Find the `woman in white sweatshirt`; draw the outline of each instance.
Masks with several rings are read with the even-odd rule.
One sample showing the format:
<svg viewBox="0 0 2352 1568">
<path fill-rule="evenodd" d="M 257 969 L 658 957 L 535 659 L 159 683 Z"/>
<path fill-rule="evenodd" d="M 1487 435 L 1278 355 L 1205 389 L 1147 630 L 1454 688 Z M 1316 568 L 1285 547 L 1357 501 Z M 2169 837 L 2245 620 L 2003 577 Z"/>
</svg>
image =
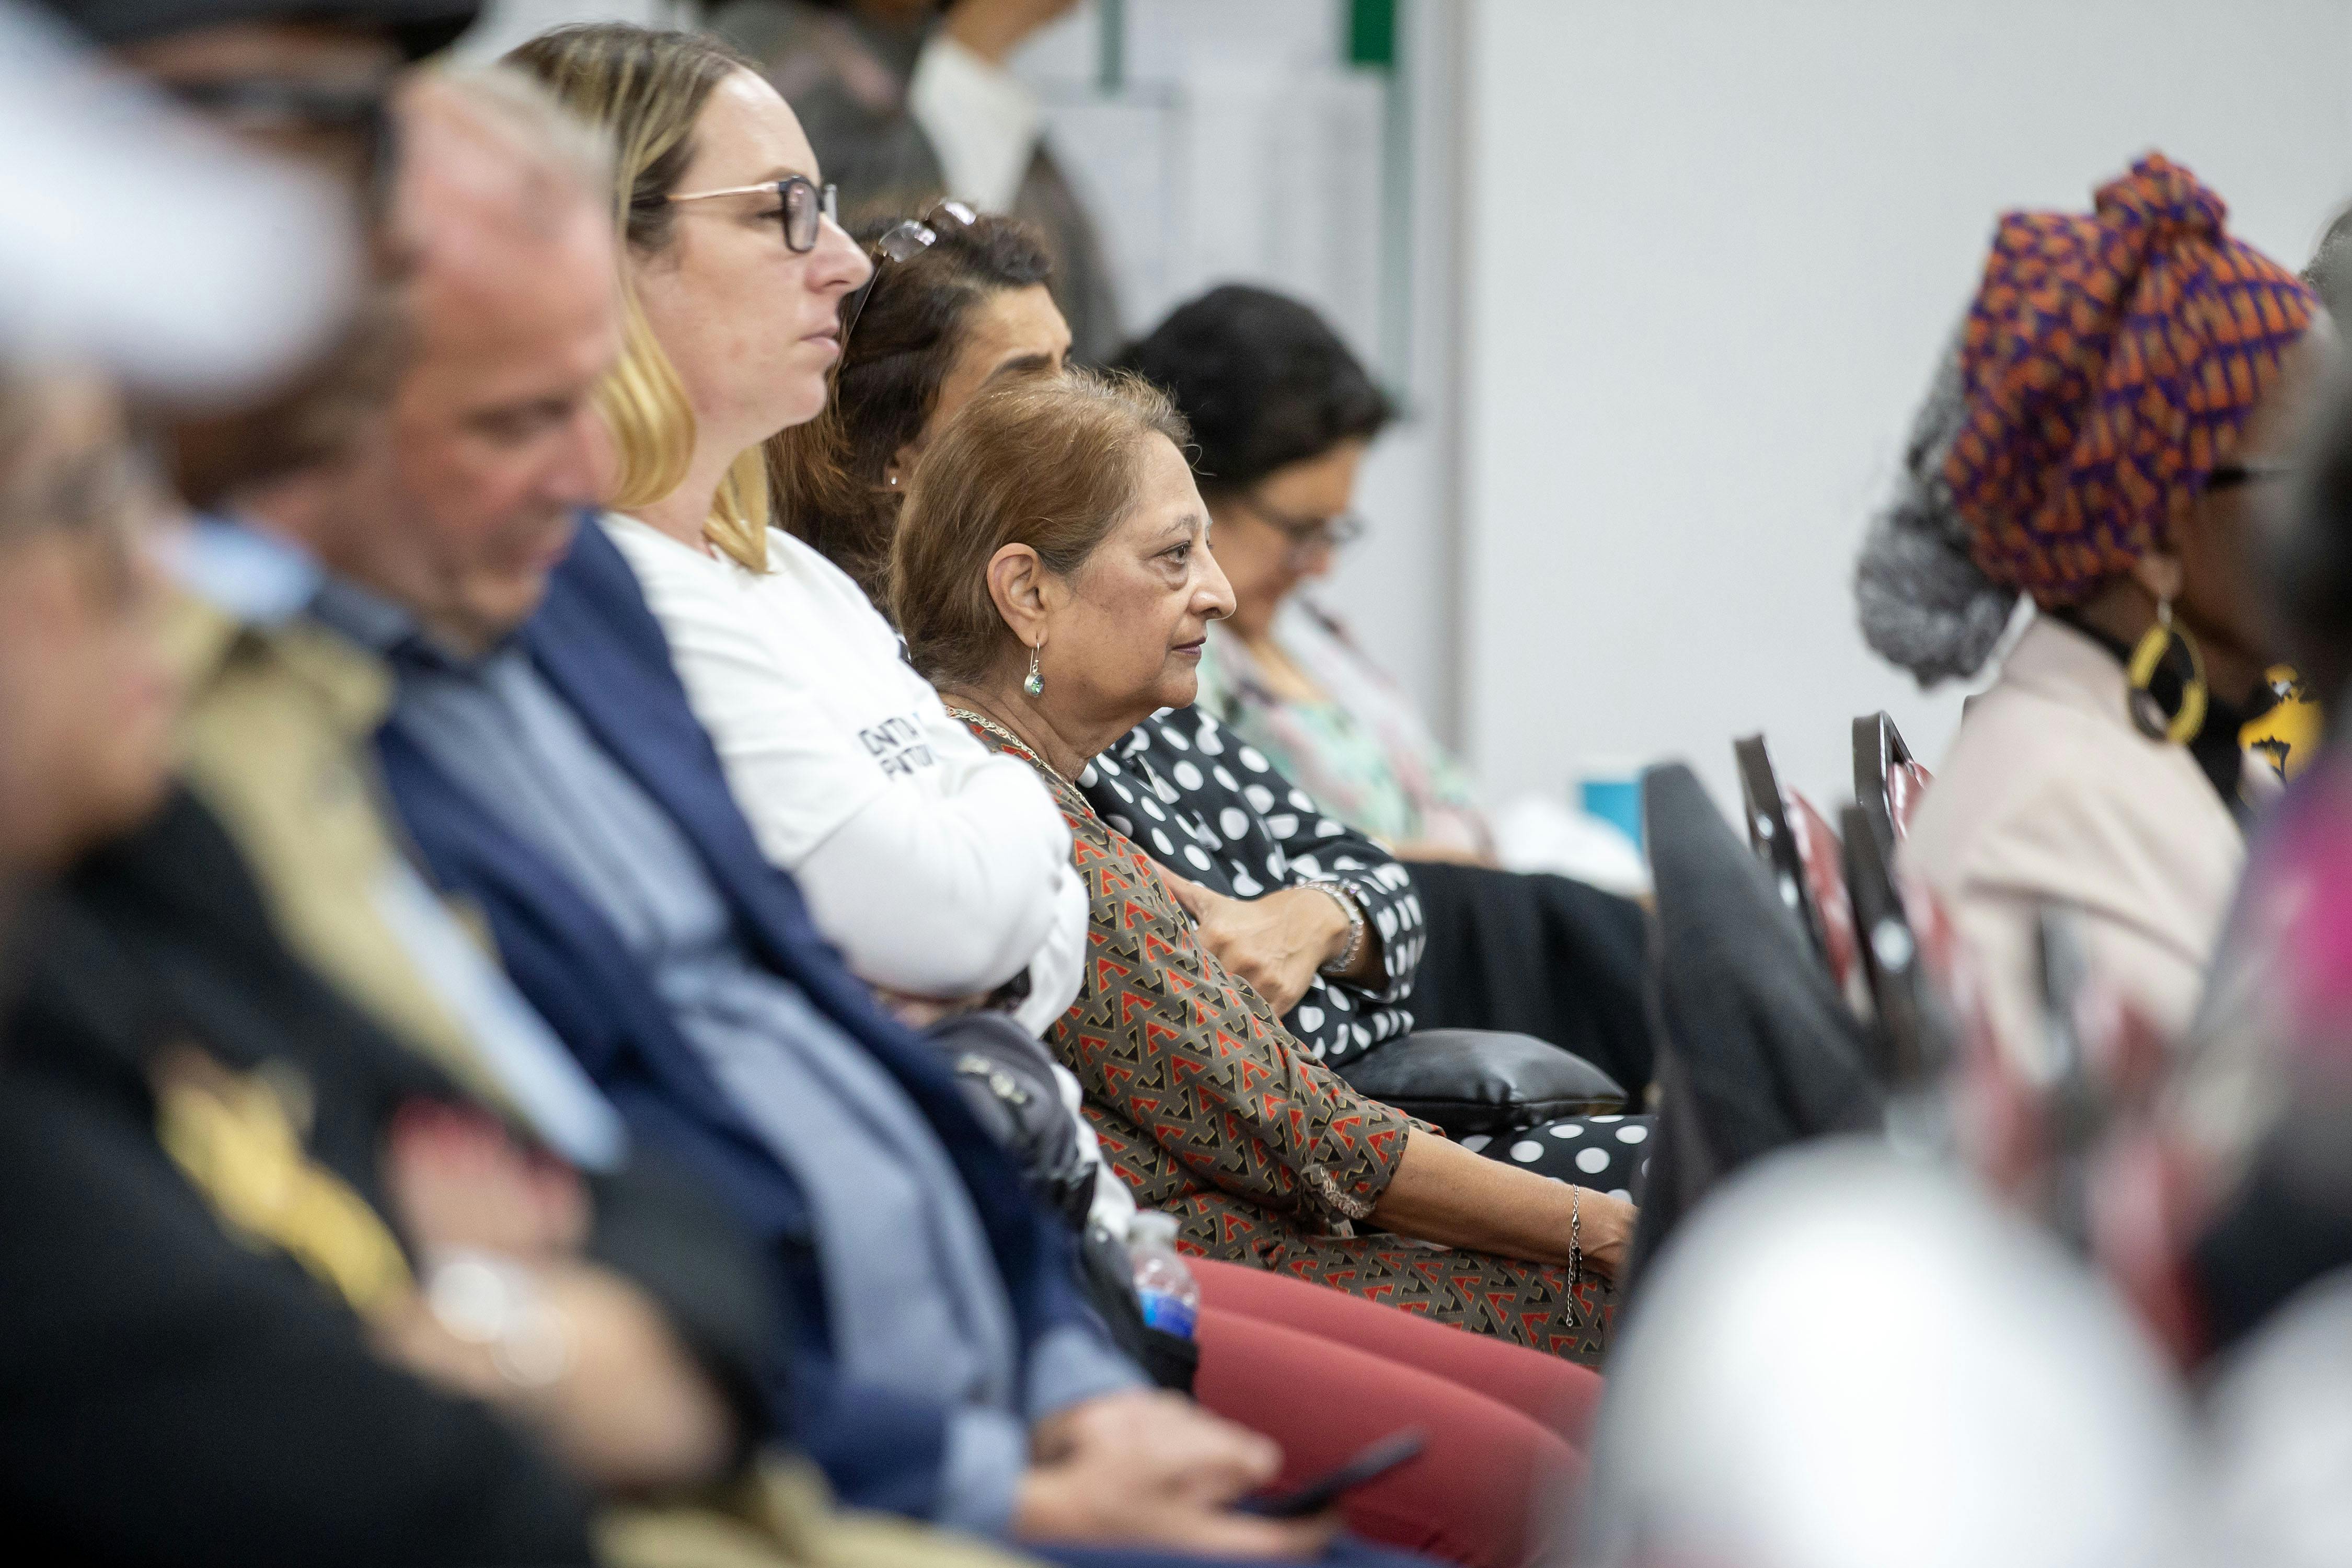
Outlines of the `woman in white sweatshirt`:
<svg viewBox="0 0 2352 1568">
<path fill-rule="evenodd" d="M 618 511 L 603 521 L 630 562 L 664 630 L 693 706 L 719 748 L 733 791 L 772 862 L 793 873 L 818 924 L 861 977 L 917 1020 L 1026 986 L 1013 1012 L 1032 1033 L 1042 1033 L 1075 999 L 1087 921 L 1087 897 L 1070 865 L 1070 834 L 1030 769 L 986 752 L 900 657 L 898 637 L 852 580 L 807 544 L 775 529 L 765 531 L 766 572 L 755 573 L 729 555 L 701 551 Z"/>
</svg>

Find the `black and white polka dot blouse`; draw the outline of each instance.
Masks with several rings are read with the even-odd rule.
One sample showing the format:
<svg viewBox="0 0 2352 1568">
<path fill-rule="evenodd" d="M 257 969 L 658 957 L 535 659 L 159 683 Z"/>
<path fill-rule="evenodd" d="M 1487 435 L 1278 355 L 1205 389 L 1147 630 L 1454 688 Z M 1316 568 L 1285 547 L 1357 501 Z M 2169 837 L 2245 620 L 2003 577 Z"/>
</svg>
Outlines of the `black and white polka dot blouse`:
<svg viewBox="0 0 2352 1568">
<path fill-rule="evenodd" d="M 1375 991 L 1318 975 L 1284 1023 L 1318 1058 L 1339 1064 L 1412 1030 L 1412 1017 L 1404 1005 L 1425 944 L 1421 907 L 1409 875 L 1387 850 L 1323 812 L 1260 753 L 1201 710 L 1185 708 L 1157 712 L 1087 766 L 1075 781 L 1098 815 L 1159 862 L 1214 891 L 1244 900 L 1323 878 L 1345 884 L 1381 938 L 1386 982 Z"/>
</svg>

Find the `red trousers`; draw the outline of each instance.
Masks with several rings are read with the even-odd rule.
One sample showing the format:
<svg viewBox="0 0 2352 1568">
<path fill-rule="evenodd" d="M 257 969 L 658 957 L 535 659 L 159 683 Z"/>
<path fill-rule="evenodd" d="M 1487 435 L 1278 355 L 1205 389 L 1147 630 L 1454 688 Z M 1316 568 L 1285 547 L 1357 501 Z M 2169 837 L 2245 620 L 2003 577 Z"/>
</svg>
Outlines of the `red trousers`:
<svg viewBox="0 0 2352 1568">
<path fill-rule="evenodd" d="M 1341 1465 L 1366 1446 L 1406 1427 L 1425 1428 L 1430 1441 L 1423 1455 L 1347 1496 L 1341 1509 L 1349 1528 L 1365 1537 L 1473 1568 L 1525 1568 L 1549 1545 L 1585 1469 L 1581 1450 L 1602 1385 L 1599 1375 L 1573 1363 L 1279 1274 L 1188 1256 L 1202 1293 L 1195 1395 L 1204 1407 L 1276 1439 L 1285 1451 L 1281 1488 L 1299 1485 Z"/>
</svg>

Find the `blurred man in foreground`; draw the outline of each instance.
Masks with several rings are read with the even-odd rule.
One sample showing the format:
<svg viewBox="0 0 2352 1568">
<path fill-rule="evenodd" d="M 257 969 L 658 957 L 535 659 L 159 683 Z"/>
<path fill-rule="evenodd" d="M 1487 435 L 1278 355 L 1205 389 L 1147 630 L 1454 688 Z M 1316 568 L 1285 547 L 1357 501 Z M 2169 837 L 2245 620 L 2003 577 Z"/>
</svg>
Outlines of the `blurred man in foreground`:
<svg viewBox="0 0 2352 1568">
<path fill-rule="evenodd" d="M 0 721 L 8 722 L 7 867 L 63 871 L 31 930 L 26 997 L 10 1020 L 2 1228 L 26 1268 L 0 1297 L 0 1441 L 12 1520 L 58 1559 L 577 1563 L 590 1559 L 588 1488 L 659 1490 L 721 1477 L 760 1427 L 769 1306 L 753 1268 L 698 1196 L 640 1175 L 584 1182 L 530 1112 L 563 1105 L 571 1143 L 617 1173 L 619 1141 L 594 1148 L 593 1095 L 550 1093 L 527 1053 L 446 1073 L 396 1043 L 293 960 L 234 844 L 195 797 L 163 790 L 172 688 L 153 647 L 159 587 L 145 563 L 153 501 L 100 386 L 17 377 L 5 397 L 0 587 L 10 613 L 0 660 Z M 350 341 L 277 402 L 281 426 L 222 419 L 195 448 L 217 496 L 301 498 L 383 442 L 385 360 L 352 367 Z M 275 139 L 315 157 L 341 123 L 307 95 L 320 51 L 252 49 L 240 58 L 239 90 L 287 110 Z M 252 594 L 286 579 L 196 549 L 215 584 Z M 397 316 L 388 269 L 371 327 Z M 190 28 L 187 6 L 158 24 L 163 35 Z M 427 153 L 464 164 L 478 147 Z"/>
</svg>

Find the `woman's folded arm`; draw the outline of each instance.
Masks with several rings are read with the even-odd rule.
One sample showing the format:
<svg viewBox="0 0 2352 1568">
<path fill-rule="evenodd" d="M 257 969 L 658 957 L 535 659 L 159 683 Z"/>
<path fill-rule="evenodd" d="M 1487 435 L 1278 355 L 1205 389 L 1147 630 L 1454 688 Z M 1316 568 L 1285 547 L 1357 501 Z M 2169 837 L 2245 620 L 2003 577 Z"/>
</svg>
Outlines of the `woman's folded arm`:
<svg viewBox="0 0 2352 1568">
<path fill-rule="evenodd" d="M 892 788 L 869 800 L 805 857 L 794 871 L 820 929 L 842 948 L 852 969 L 871 984 L 923 997 L 955 998 L 987 993 L 1028 968 L 1066 910 L 1068 834 L 1024 763 L 990 759 L 966 772 L 956 793 L 943 796 L 913 788 Z"/>
</svg>

